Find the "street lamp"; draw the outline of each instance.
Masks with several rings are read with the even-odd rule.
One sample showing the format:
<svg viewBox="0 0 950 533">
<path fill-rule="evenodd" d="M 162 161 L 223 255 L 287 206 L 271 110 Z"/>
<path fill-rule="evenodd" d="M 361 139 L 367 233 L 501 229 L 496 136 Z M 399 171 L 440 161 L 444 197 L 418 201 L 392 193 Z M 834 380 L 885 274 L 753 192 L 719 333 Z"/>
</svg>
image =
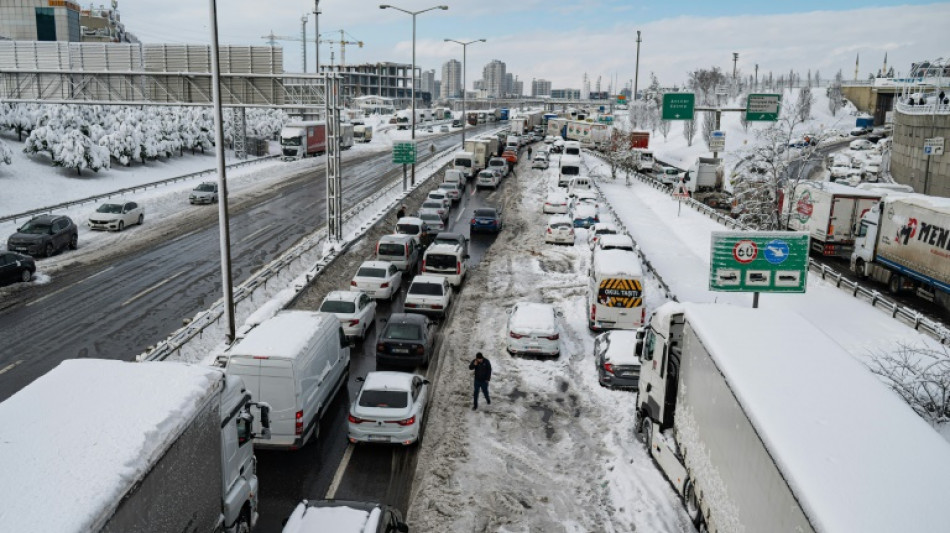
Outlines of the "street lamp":
<svg viewBox="0 0 950 533">
<path fill-rule="evenodd" d="M 415 91 L 416 79 L 415 75 L 416 63 L 416 15 L 436 9 L 448 10 L 448 6 L 444 5 L 440 5 L 417 11 L 410 11 L 394 6 L 386 4 L 381 4 L 379 9 L 394 9 L 412 16 L 412 46 L 411 99 L 411 139 L 415 141 L 416 125 L 415 100 Z M 412 173 L 411 184 L 415 185 L 415 163 L 412 164 Z"/>
<path fill-rule="evenodd" d="M 463 46 L 463 61 L 462 84 L 462 149 L 464 149 L 465 135 L 465 129 L 467 124 L 466 109 L 466 53 L 468 45 L 479 42 L 486 42 L 486 39 L 481 39 L 465 42 L 445 38 L 444 42 L 453 42 Z"/>
</svg>

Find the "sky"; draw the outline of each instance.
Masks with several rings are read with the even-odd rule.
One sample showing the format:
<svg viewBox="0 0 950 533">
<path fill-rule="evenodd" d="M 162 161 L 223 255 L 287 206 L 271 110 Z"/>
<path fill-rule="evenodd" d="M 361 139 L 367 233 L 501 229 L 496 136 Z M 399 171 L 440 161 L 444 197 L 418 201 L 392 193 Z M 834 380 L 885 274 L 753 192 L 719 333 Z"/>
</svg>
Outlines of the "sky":
<svg viewBox="0 0 950 533">
<path fill-rule="evenodd" d="M 551 80 L 554 88 L 580 88 L 584 72 L 591 78 L 592 90 L 600 76 L 603 91 L 614 78 L 620 88 L 634 80 L 636 68 L 636 31 L 641 32 L 638 88 L 646 86 L 654 72 L 663 86 L 682 84 L 691 70 L 716 66 L 731 74 L 734 52 L 739 54 L 737 66 L 740 75 L 753 74 L 757 64 L 760 76 L 794 71 L 819 71 L 828 78 L 840 69 L 847 80 L 854 77 L 855 57 L 860 54 L 860 78 L 881 68 L 885 53 L 896 72 L 906 72 L 912 61 L 950 56 L 950 3 L 862 1 L 850 0 L 781 2 L 754 0 L 708 2 L 689 0 L 666 2 L 623 0 L 518 0 L 443 0 L 450 9 L 430 11 L 416 16 L 416 64 L 424 70 L 435 69 L 441 79 L 441 65 L 449 59 L 462 59 L 462 47 L 443 39 L 466 41 L 483 38 L 487 41 L 468 46 L 467 82 L 481 78 L 483 65 L 498 58 L 523 82 L 528 93 L 533 77 Z M 392 9 L 379 10 L 379 3 L 362 0 L 320 0 L 320 32 L 324 40 L 339 40 L 339 30 L 346 30 L 346 41 L 363 41 L 364 47 L 346 46 L 347 64 L 383 61 L 412 63 L 412 17 Z M 301 17 L 307 14 L 307 72 L 314 72 L 314 0 L 283 0 L 266 4 L 250 0 L 217 1 L 219 37 L 222 44 L 266 45 L 266 34 L 301 38 Z M 118 2 L 125 28 L 147 43 L 206 43 L 210 40 L 208 3 L 194 0 L 165 0 L 161 2 Z M 301 41 L 282 41 L 285 71 L 302 71 Z M 398 0 L 397 7 L 416 12 L 438 5 L 435 0 Z M 340 44 L 321 44 L 320 64 L 329 63 L 331 50 L 339 64 Z"/>
</svg>

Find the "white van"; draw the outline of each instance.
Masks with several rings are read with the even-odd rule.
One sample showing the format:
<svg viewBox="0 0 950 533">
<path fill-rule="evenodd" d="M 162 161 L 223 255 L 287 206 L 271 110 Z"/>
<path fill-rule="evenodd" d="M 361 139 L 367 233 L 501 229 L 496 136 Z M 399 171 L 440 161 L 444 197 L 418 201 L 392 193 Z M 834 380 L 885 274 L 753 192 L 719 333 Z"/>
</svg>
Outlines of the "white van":
<svg viewBox="0 0 950 533">
<path fill-rule="evenodd" d="M 338 391 L 346 385 L 349 373 L 350 347 L 336 316 L 328 313 L 297 310 L 286 310 L 254 327 L 229 350 L 226 368 L 227 374 L 242 377 L 247 391 L 258 401 L 265 402 L 271 406 L 271 438 L 267 440 L 253 439 L 256 447 L 296 450 L 318 436 L 320 418 Z M 260 432 L 259 421 L 255 419 L 254 433 Z"/>
<path fill-rule="evenodd" d="M 466 260 L 469 256 L 465 252 L 460 244 L 433 244 L 426 251 L 423 257 L 421 272 L 425 274 L 445 277 L 453 287 L 460 287 L 467 272 Z"/>
<path fill-rule="evenodd" d="M 592 191 L 594 187 L 591 178 L 587 176 L 576 176 L 570 179 L 568 187 L 568 193 L 569 197 L 574 197 L 578 191 Z"/>
<path fill-rule="evenodd" d="M 393 264 L 399 270 L 403 272 L 414 272 L 418 260 L 420 247 L 418 241 L 412 235 L 396 234 L 382 236 L 378 242 L 376 248 L 375 260 L 380 261 L 387 261 Z"/>
<path fill-rule="evenodd" d="M 443 182 L 446 183 L 458 183 L 460 190 L 464 192 L 466 183 L 466 176 L 460 170 L 456 169 L 448 169 L 444 171 Z"/>
<path fill-rule="evenodd" d="M 568 187 L 570 179 L 581 174 L 581 158 L 576 156 L 563 155 L 560 157 L 559 168 L 559 172 L 558 187 Z"/>
<path fill-rule="evenodd" d="M 579 141 L 568 140 L 564 142 L 564 146 L 563 151 L 565 155 L 580 156 L 581 144 Z"/>
<path fill-rule="evenodd" d="M 645 323 L 646 316 L 643 290 L 642 271 L 637 254 L 631 251 L 611 249 L 613 250 L 599 250 L 593 257 L 589 272 L 588 301 L 588 325 L 591 330 L 596 331 L 607 329 L 636 329 Z"/>
<path fill-rule="evenodd" d="M 462 172 L 466 178 L 470 178 L 474 176 L 475 162 L 475 155 L 471 152 L 460 151 L 455 153 L 453 160 L 453 168 Z"/>
</svg>

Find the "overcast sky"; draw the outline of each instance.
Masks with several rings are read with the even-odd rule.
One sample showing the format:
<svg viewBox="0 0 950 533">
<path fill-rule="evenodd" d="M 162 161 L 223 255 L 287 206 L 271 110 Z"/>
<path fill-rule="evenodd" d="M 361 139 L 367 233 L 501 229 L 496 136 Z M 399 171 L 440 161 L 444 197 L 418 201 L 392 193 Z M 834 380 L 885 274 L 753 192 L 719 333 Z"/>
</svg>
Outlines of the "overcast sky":
<svg viewBox="0 0 950 533">
<path fill-rule="evenodd" d="M 853 77 L 856 54 L 860 54 L 861 78 L 880 68 L 886 51 L 889 65 L 905 74 L 912 61 L 950 56 L 950 3 L 905 2 L 900 4 L 873 0 L 718 1 L 554 0 L 444 0 L 450 9 L 431 11 L 417 16 L 417 66 L 436 70 L 441 79 L 441 64 L 452 58 L 461 60 L 461 47 L 442 39 L 472 40 L 484 37 L 488 42 L 468 46 L 468 86 L 481 77 L 482 67 L 493 58 L 506 62 L 508 71 L 520 77 L 528 93 L 532 77 L 552 80 L 554 88 L 580 88 L 583 74 L 588 73 L 592 86 L 601 75 L 603 90 L 615 76 L 620 87 L 634 78 L 637 29 L 642 34 L 639 87 L 649 84 L 649 74 L 654 71 L 663 85 L 681 84 L 690 70 L 718 66 L 731 74 L 733 52 L 739 52 L 738 70 L 749 75 L 758 63 L 760 73 L 817 70 L 826 78 L 841 69 L 847 79 Z M 324 39 L 339 39 L 339 29 L 346 30 L 346 41 L 364 41 L 364 47 L 346 46 L 346 64 L 382 61 L 411 62 L 412 17 L 394 10 L 379 10 L 379 3 L 362 0 L 320 0 L 320 30 Z M 313 0 L 217 0 L 219 33 L 222 44 L 264 45 L 267 33 L 300 38 L 302 16 L 309 12 L 307 72 L 314 72 Z M 207 43 L 209 39 L 209 3 L 201 0 L 119 1 L 119 10 L 126 28 L 146 43 Z M 301 72 L 301 42 L 284 41 L 284 68 L 290 72 Z M 437 0 L 399 0 L 393 4 L 407 10 L 420 10 L 437 5 Z M 340 62 L 339 45 L 321 45 L 320 63 L 329 63 L 331 48 Z"/>
</svg>

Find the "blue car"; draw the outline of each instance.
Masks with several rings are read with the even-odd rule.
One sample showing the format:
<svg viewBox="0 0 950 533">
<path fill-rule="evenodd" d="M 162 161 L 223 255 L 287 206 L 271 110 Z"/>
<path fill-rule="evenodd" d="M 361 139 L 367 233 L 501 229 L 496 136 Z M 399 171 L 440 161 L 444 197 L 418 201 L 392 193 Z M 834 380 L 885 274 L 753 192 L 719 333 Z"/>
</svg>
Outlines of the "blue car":
<svg viewBox="0 0 950 533">
<path fill-rule="evenodd" d="M 476 208 L 470 223 L 470 232 L 473 233 L 479 231 L 489 231 L 497 233 L 502 229 L 503 225 L 499 210 L 495 208 Z"/>
</svg>

